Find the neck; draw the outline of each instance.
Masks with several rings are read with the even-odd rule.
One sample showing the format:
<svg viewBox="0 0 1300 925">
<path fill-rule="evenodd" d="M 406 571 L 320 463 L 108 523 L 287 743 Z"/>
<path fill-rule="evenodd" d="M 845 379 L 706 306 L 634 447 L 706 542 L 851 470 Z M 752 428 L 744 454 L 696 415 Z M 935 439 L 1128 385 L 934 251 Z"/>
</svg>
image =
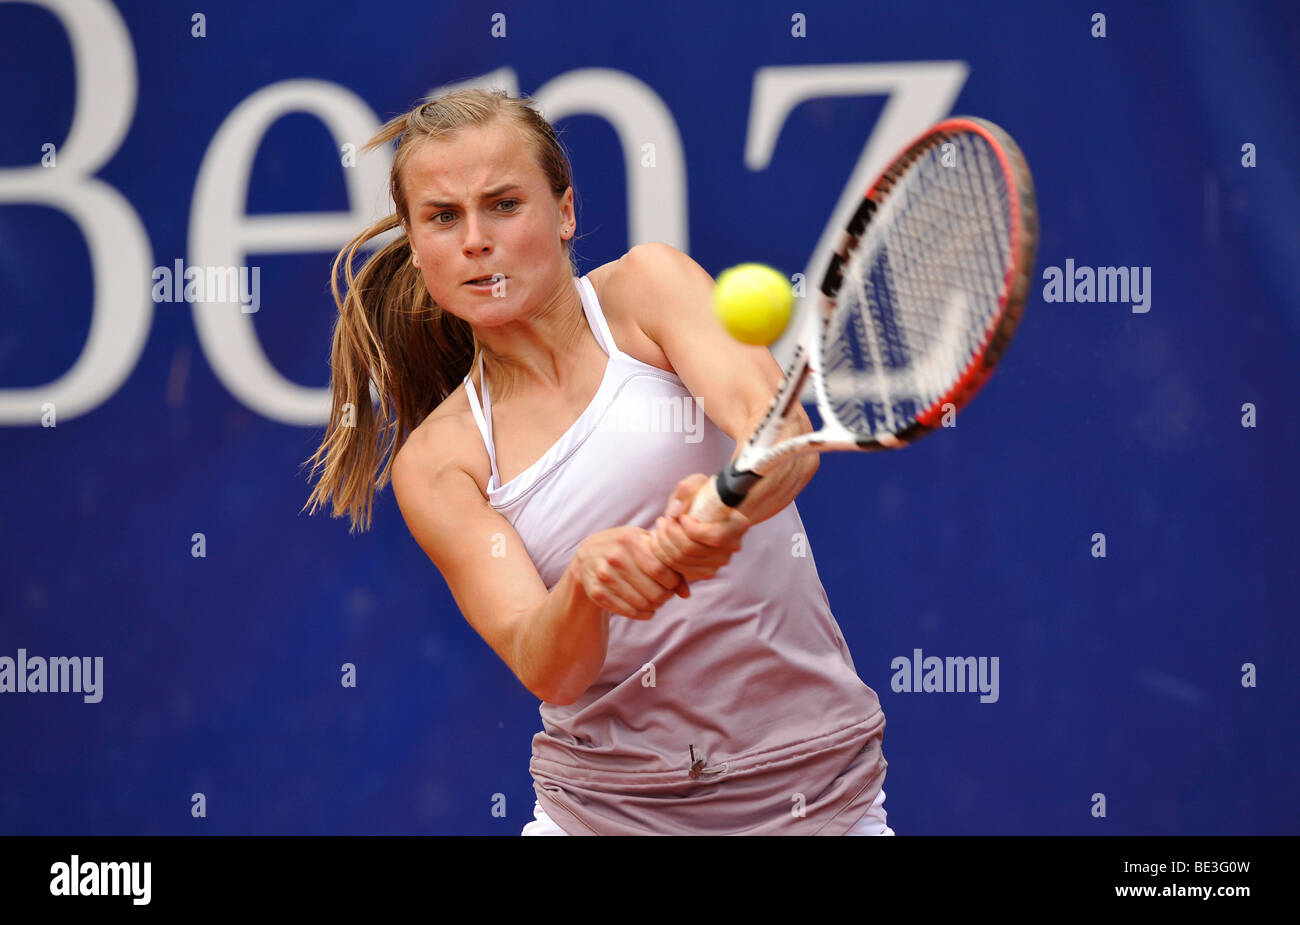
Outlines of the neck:
<svg viewBox="0 0 1300 925">
<path fill-rule="evenodd" d="M 562 391 L 572 380 L 576 369 L 575 348 L 587 327 L 580 297 L 571 275 L 567 272 L 537 308 L 524 317 L 489 328 L 474 328 L 482 356 L 483 375 L 490 379 L 494 403 L 517 391 Z"/>
</svg>

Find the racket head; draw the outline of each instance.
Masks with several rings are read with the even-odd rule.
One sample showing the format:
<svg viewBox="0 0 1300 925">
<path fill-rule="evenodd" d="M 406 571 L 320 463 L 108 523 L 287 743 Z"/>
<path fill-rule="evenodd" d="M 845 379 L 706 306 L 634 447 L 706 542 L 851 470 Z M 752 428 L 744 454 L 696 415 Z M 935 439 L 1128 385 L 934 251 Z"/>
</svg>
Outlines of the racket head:
<svg viewBox="0 0 1300 925">
<path fill-rule="evenodd" d="M 821 284 L 820 336 L 810 337 L 810 367 L 824 429 L 840 436 L 833 443 L 867 451 L 902 447 L 942 426 L 946 414 L 966 406 L 997 367 L 1022 318 L 1037 250 L 1038 220 L 1032 176 L 1022 153 L 1010 135 L 988 120 L 962 115 L 941 121 L 914 140 L 873 182 L 846 227 Z"/>
</svg>

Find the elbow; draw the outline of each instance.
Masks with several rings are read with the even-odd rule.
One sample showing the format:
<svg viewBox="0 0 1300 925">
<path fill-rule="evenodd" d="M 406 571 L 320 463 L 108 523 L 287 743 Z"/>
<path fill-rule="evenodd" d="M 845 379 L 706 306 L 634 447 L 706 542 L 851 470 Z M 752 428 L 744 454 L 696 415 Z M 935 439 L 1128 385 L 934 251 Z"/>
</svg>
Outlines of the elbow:
<svg viewBox="0 0 1300 925">
<path fill-rule="evenodd" d="M 542 702 L 558 706 L 568 706 L 579 700 L 596 679 L 594 672 L 589 674 L 570 670 L 567 676 L 548 679 L 544 682 L 533 685 L 529 688 Z"/>
<path fill-rule="evenodd" d="M 576 701 L 581 695 L 582 691 L 569 689 L 573 686 L 566 687 L 562 681 L 552 678 L 530 676 L 517 672 L 517 677 L 532 694 L 542 702 L 560 706 L 566 706 Z"/>
<path fill-rule="evenodd" d="M 579 699 L 579 695 L 562 695 L 558 694 L 547 697 L 539 697 L 543 702 L 558 706 L 567 706 L 573 704 Z"/>
<path fill-rule="evenodd" d="M 533 694 L 542 702 L 558 706 L 566 706 L 576 702 L 581 692 L 575 693 L 544 685 L 526 685 Z"/>
<path fill-rule="evenodd" d="M 557 693 L 549 680 L 526 670 L 517 660 L 511 667 L 520 683 L 532 694 L 541 701 L 545 702 L 554 703 L 553 698 Z"/>
</svg>

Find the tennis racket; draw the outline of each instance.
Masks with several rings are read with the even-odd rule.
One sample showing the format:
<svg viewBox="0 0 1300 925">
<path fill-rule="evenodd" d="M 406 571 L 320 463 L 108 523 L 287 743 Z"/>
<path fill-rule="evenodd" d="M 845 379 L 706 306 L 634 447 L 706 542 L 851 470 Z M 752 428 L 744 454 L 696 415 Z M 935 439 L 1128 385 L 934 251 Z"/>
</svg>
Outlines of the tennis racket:
<svg viewBox="0 0 1300 925">
<path fill-rule="evenodd" d="M 734 460 L 698 491 L 688 512 L 703 522 L 725 519 L 766 472 L 791 455 L 809 452 L 852 451 L 867 452 L 904 447 L 942 426 L 943 418 L 967 405 L 994 370 L 1018 326 L 1027 297 L 1037 249 L 1038 220 L 1031 173 L 1015 141 L 998 126 L 977 117 L 955 117 L 939 122 L 907 146 L 869 188 L 846 228 L 817 293 L 803 301 L 794 318 L 801 331 L 783 382 L 765 417 Z M 821 425 L 813 432 L 781 440 L 810 376 Z"/>
</svg>

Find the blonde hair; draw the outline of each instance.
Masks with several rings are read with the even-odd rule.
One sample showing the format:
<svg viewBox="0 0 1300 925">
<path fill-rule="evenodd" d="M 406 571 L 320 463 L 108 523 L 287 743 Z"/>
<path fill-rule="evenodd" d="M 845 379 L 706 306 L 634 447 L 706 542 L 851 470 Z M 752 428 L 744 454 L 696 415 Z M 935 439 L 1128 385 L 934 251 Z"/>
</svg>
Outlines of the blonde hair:
<svg viewBox="0 0 1300 925">
<path fill-rule="evenodd" d="M 409 223 L 409 208 L 402 184 L 403 168 L 419 146 L 465 127 L 486 125 L 503 117 L 520 130 L 558 201 L 572 184 L 570 160 L 557 135 L 529 97 L 511 97 L 503 90 L 461 89 L 426 102 L 386 123 L 362 148 L 368 150 L 398 139 L 389 185 L 397 211 L 365 229 L 344 246 L 333 262 L 330 283 L 339 314 L 334 328 L 331 355 L 332 406 L 326 434 L 316 453 L 302 464 L 311 466 L 309 478 L 324 469 L 304 508 L 312 512 L 332 500 L 334 517 L 350 516 L 350 532 L 370 529 L 374 493 L 387 485 L 396 453 L 414 428 L 460 384 L 477 356 L 479 345 L 469 323 L 443 310 L 431 299 L 420 270 L 412 264 L 409 238 L 402 224 Z M 353 272 L 355 254 L 368 240 L 397 228 L 400 233 Z M 578 275 L 572 239 L 563 242 L 574 275 Z M 346 282 L 346 295 L 339 295 L 340 265 Z M 377 408 L 371 403 L 371 381 L 380 400 Z"/>
</svg>

